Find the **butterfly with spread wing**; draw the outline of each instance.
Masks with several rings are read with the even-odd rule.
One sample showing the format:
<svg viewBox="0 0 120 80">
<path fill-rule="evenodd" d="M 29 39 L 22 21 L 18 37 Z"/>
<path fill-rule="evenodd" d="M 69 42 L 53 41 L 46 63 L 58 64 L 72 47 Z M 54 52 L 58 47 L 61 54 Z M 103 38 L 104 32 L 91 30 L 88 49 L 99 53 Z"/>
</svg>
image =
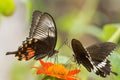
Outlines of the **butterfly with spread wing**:
<svg viewBox="0 0 120 80">
<path fill-rule="evenodd" d="M 116 47 L 117 45 L 115 43 L 109 42 L 105 42 L 92 45 L 86 48 L 84 48 L 80 41 L 76 40 L 77 39 L 72 39 L 71 43 L 74 54 L 75 55 L 73 55 L 76 61 L 79 65 L 81 64 L 90 72 L 93 70 L 96 74 L 101 76 L 102 77 L 106 77 L 106 76 L 111 74 L 109 73 L 112 73 L 116 75 L 118 74 L 114 72 L 112 72 L 110 66 L 111 68 L 110 60 L 109 62 L 108 57 L 111 53 Z"/>
<path fill-rule="evenodd" d="M 32 18 L 32 22 L 29 34 L 29 37 L 24 41 L 23 42 L 22 46 L 19 47 L 17 51 L 11 52 L 7 52 L 6 55 L 13 54 L 15 54 L 15 57 L 19 59 L 17 60 L 28 60 L 34 57 L 35 60 L 41 59 L 47 56 L 50 57 L 59 51 L 54 50 L 56 45 L 57 37 L 57 31 L 55 23 L 52 16 L 49 14 L 45 12 L 46 13 L 43 13 L 39 11 L 34 11 L 33 14 Z"/>
</svg>

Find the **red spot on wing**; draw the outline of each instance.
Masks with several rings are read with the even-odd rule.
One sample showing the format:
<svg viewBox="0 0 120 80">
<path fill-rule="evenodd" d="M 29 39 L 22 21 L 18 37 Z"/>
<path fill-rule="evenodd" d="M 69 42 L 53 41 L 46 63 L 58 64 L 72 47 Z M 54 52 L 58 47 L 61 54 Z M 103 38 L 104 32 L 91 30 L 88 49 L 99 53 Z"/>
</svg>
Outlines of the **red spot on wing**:
<svg viewBox="0 0 120 80">
<path fill-rule="evenodd" d="M 28 60 L 32 58 L 33 56 L 34 58 L 35 52 L 32 48 L 28 48 L 26 52 L 28 53 L 27 58 Z"/>
</svg>

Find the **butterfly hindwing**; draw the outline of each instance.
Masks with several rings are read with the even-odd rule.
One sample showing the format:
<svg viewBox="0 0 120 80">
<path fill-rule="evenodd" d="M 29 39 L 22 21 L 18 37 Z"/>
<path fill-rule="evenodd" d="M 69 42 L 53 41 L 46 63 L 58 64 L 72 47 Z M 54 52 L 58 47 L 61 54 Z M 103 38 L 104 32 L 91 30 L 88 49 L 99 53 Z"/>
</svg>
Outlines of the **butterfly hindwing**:
<svg viewBox="0 0 120 80">
<path fill-rule="evenodd" d="M 103 74 L 99 73 L 99 75 L 101 75 L 103 77 L 105 77 L 110 74 L 111 70 L 110 66 L 111 68 L 110 61 L 109 62 L 108 57 L 116 47 L 117 45 L 115 43 L 109 42 L 102 42 L 104 43 L 100 43 L 87 47 L 87 49 L 90 54 L 90 56 L 91 56 L 94 63 L 98 69 L 100 71 L 104 72 L 104 74 L 102 73 Z"/>
<path fill-rule="evenodd" d="M 93 60 L 101 62 L 106 59 L 108 55 L 110 55 L 112 51 L 116 48 L 117 45 L 113 43 L 109 42 L 102 42 L 104 43 L 100 43 L 87 47 L 87 51 L 88 51 Z"/>
</svg>

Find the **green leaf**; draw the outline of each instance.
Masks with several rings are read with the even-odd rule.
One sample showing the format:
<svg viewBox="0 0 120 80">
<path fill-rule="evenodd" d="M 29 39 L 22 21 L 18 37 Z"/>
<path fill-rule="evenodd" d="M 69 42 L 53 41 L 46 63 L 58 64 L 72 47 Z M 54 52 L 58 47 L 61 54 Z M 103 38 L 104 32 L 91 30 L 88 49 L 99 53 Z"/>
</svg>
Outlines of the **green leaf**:
<svg viewBox="0 0 120 80">
<path fill-rule="evenodd" d="M 114 79 L 112 80 L 120 80 L 120 55 L 118 53 L 114 53 L 110 56 L 110 60 L 112 65 L 112 71 L 117 73 L 119 75 L 116 76 L 114 75 L 110 76 Z"/>
<path fill-rule="evenodd" d="M 14 0 L 0 0 L 0 13 L 5 16 L 9 16 L 12 15 L 15 9 L 15 5 Z"/>
</svg>

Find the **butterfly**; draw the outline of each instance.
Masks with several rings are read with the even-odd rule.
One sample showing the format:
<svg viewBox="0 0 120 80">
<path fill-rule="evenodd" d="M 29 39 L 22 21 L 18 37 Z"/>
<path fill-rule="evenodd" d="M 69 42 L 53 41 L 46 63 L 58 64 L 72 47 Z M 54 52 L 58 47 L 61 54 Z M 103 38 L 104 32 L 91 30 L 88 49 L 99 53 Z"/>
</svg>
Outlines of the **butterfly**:
<svg viewBox="0 0 120 80">
<path fill-rule="evenodd" d="M 43 13 L 39 11 L 34 11 L 32 17 L 32 22 L 29 34 L 29 37 L 25 39 L 27 40 L 23 41 L 22 46 L 19 47 L 17 51 L 9 52 L 6 53 L 6 55 L 15 54 L 15 57 L 19 60 L 28 60 L 34 57 L 35 60 L 41 59 L 47 56 L 50 57 L 56 53 L 58 53 L 57 49 L 56 51 L 55 49 L 57 38 L 57 31 L 55 23 L 52 16 L 49 14 L 45 12 Z"/>
<path fill-rule="evenodd" d="M 75 39 L 72 39 L 71 43 L 74 54 L 75 55 L 73 55 L 77 63 L 78 64 L 80 65 L 81 64 L 90 72 L 93 70 L 96 74 L 101 76 L 102 77 L 106 77 L 106 76 L 111 74 L 109 73 L 112 73 L 116 75 L 118 74 L 114 72 L 112 72 L 110 66 L 111 68 L 110 60 L 109 62 L 108 57 L 111 53 L 116 47 L 117 45 L 115 43 L 109 42 L 105 42 L 92 45 L 86 48 L 84 48 L 80 41 Z"/>
</svg>

